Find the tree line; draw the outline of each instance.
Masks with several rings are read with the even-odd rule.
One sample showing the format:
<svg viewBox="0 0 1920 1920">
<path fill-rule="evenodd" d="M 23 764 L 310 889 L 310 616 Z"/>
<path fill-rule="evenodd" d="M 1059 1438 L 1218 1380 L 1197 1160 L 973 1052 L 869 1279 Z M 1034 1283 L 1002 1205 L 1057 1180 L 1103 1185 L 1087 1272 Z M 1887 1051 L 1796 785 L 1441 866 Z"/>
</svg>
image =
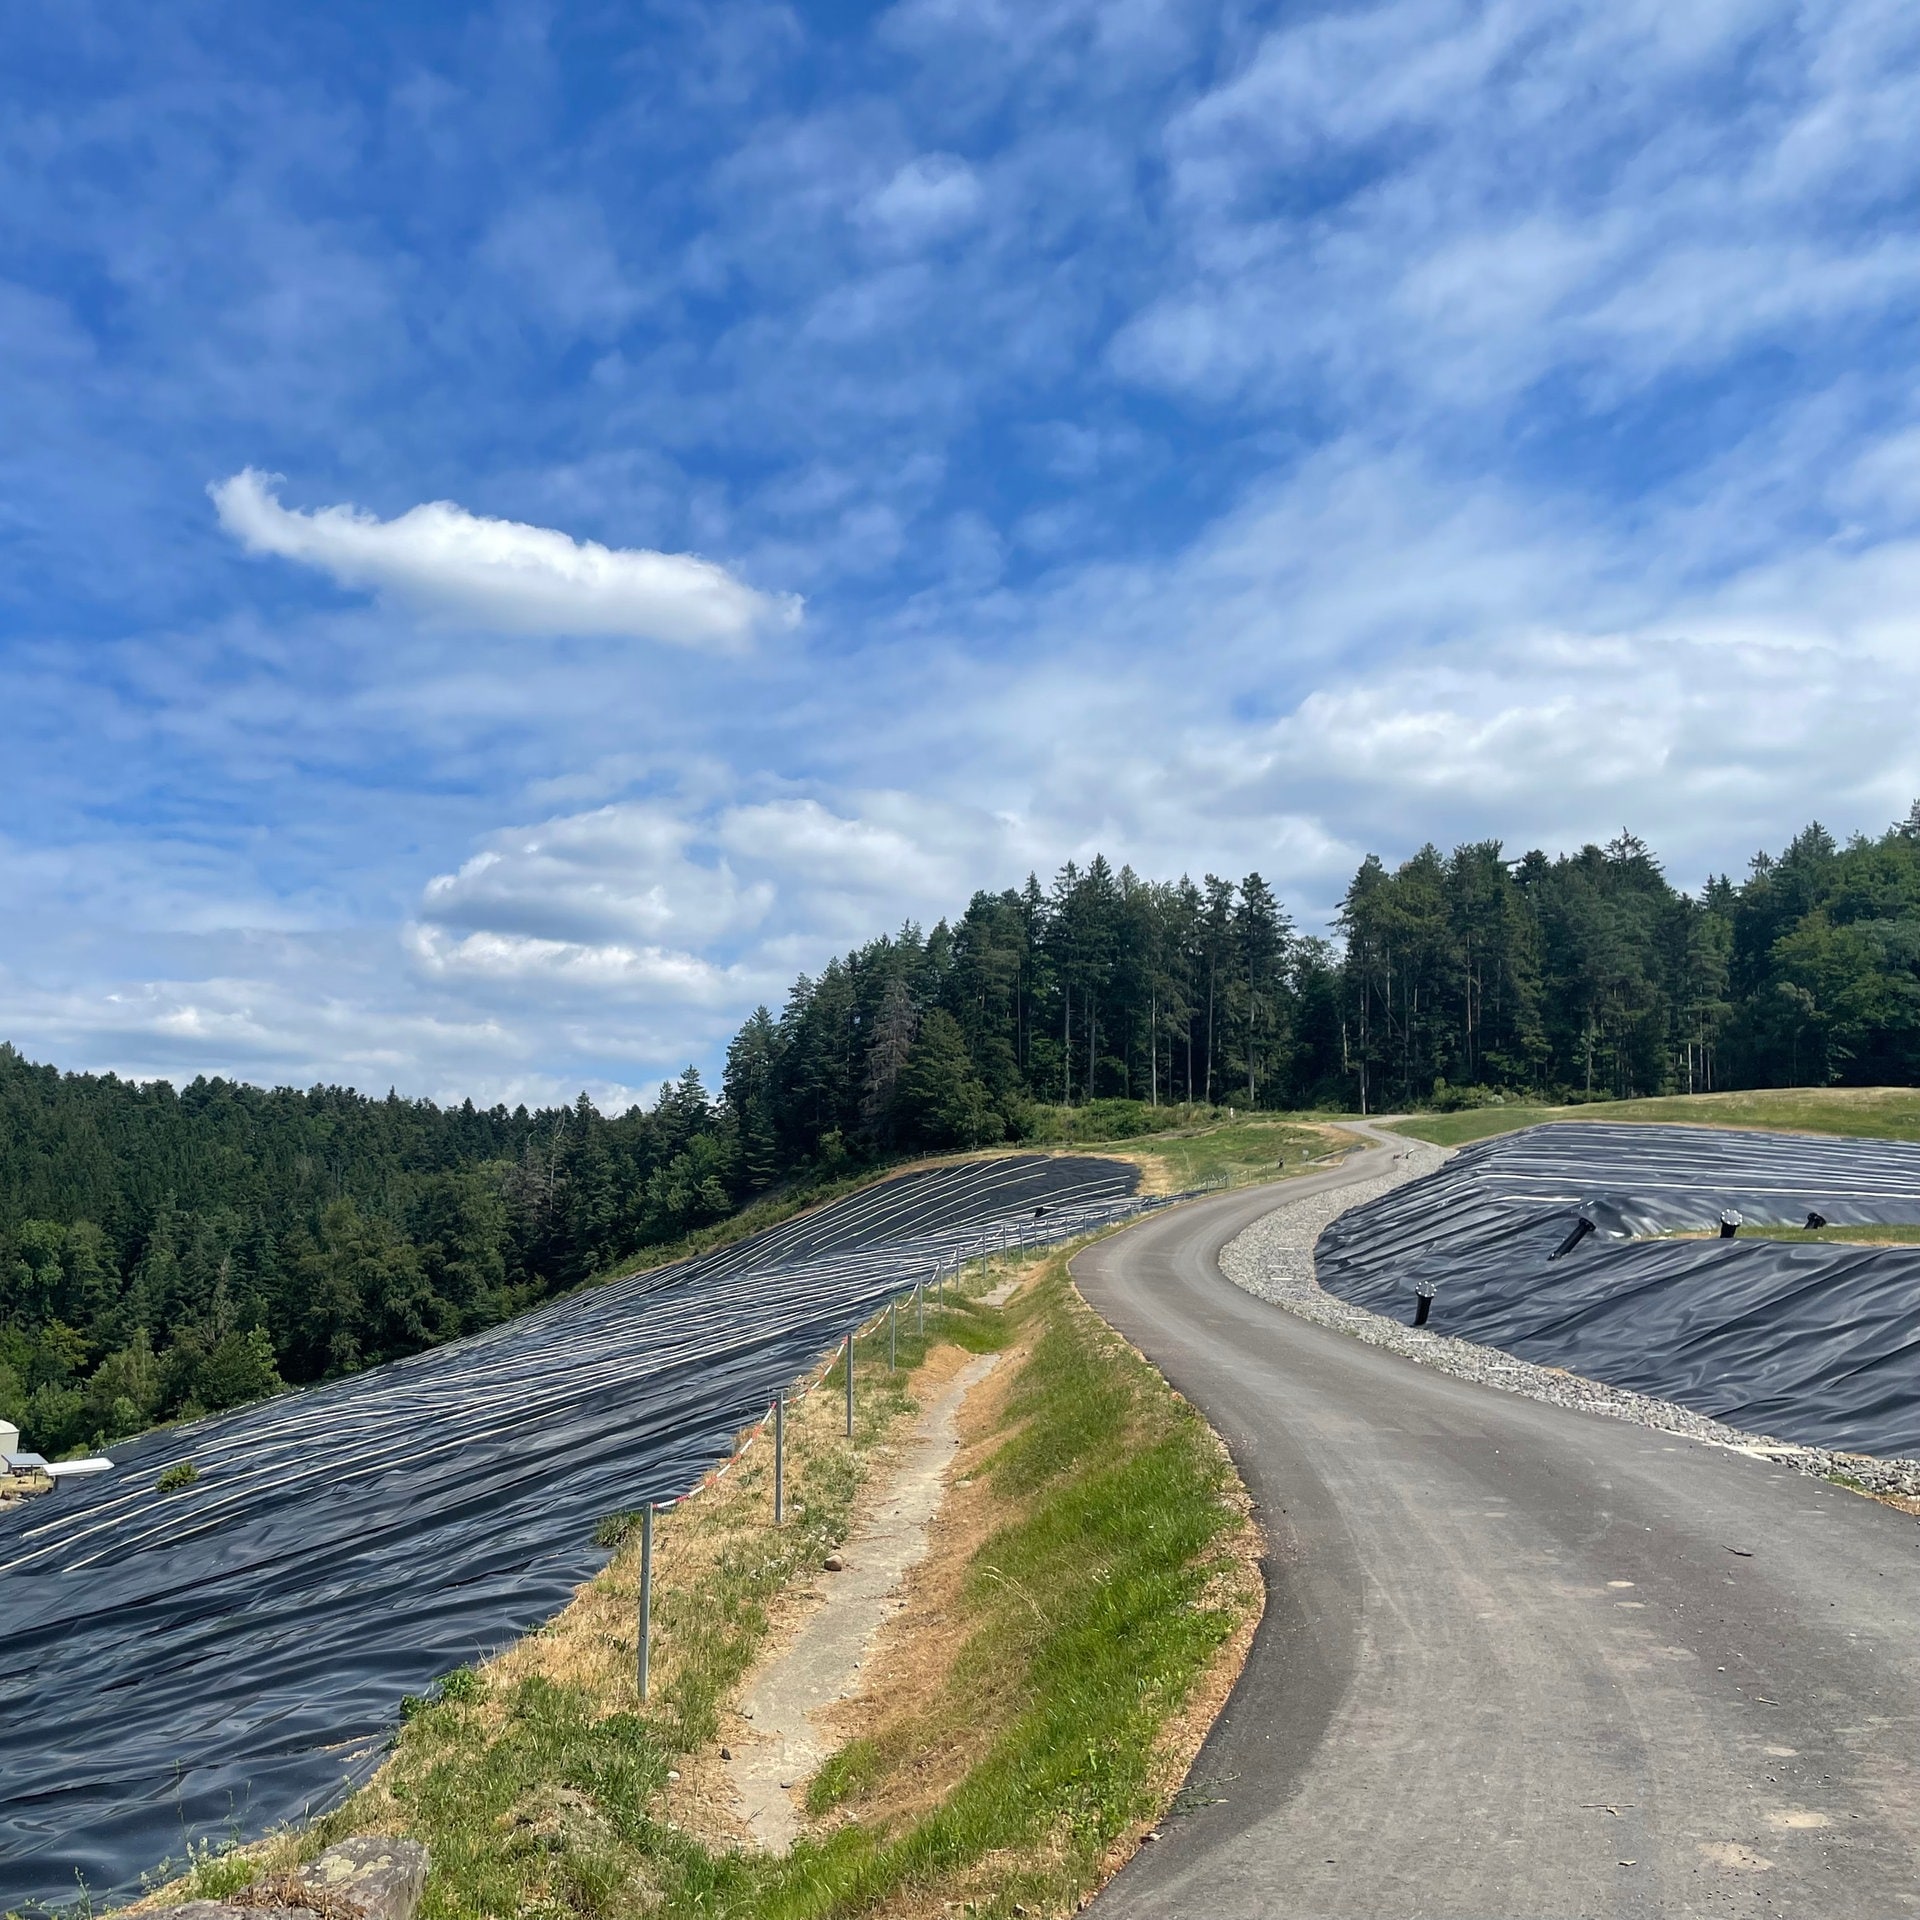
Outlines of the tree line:
<svg viewBox="0 0 1920 1920">
<path fill-rule="evenodd" d="M 1301 933 L 1263 878 L 1148 881 L 1099 857 L 1018 889 L 979 893 L 956 919 L 875 939 L 796 981 L 779 1012 L 756 1008 L 730 1044 L 716 1097 L 691 1067 L 650 1105 L 604 1116 L 587 1099 L 541 1111 L 370 1098 L 340 1088 L 262 1090 L 214 1078 L 184 1087 L 54 1071 L 0 1045 L 0 1410 L 46 1451 L 89 1444 L 375 1363 L 478 1329 L 729 1215 L 761 1196 L 909 1153 L 1058 1137 L 1069 1111 L 1078 1137 L 1135 1130 L 1216 1107 L 1378 1110 L 1523 1097 L 1577 1099 L 1781 1084 L 1912 1083 L 1920 1078 L 1920 806 L 1886 834 L 1839 843 L 1820 825 L 1692 895 L 1677 889 L 1632 835 L 1555 858 L 1485 842 L 1362 864 L 1340 904 L 1335 940 Z"/>
</svg>

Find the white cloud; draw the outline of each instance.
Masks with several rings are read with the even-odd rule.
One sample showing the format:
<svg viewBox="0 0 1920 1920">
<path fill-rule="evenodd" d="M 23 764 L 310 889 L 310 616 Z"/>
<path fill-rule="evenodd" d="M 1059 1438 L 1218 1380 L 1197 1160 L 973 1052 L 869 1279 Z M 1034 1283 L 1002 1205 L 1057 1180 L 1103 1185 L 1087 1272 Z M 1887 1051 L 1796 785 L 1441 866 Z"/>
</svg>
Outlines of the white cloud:
<svg viewBox="0 0 1920 1920">
<path fill-rule="evenodd" d="M 646 302 L 625 277 L 597 207 L 548 194 L 511 208 L 497 221 L 479 250 L 487 265 L 518 283 L 529 303 L 543 311 L 565 331 L 600 338 L 613 338 Z"/>
<path fill-rule="evenodd" d="M 546 988 L 569 988 L 596 996 L 640 997 L 650 1002 L 713 1004 L 724 1000 L 734 986 L 723 970 L 696 955 L 655 946 L 594 945 L 484 930 L 456 940 L 437 927 L 415 923 L 404 930 L 406 947 L 429 975 Z"/>
<path fill-rule="evenodd" d="M 1798 354 L 1847 338 L 1841 329 L 1906 311 L 1920 282 L 1920 259 L 1897 220 L 1853 218 L 1877 197 L 1895 205 L 1915 188 L 1915 149 L 1890 131 L 1910 122 L 1920 79 L 1868 5 L 1802 11 L 1764 0 L 1727 0 L 1680 9 L 1627 0 L 1603 7 L 1580 0 L 1388 0 L 1386 4 L 1284 15 L 1218 83 L 1169 116 L 1162 133 L 1177 207 L 1179 268 L 1121 324 L 1109 354 L 1124 377 L 1178 391 L 1283 404 L 1313 390 L 1316 402 L 1366 413 L 1385 395 L 1447 415 L 1523 397 L 1541 378 L 1573 372 L 1595 412 L 1646 385 L 1766 344 Z M 1736 78 L 1749 57 L 1771 76 L 1763 87 Z M 1718 113 L 1712 95 L 1724 86 L 1741 107 Z"/>
<path fill-rule="evenodd" d="M 731 851 L 810 886 L 828 885 L 886 892 L 909 898 L 925 893 L 926 852 L 901 831 L 864 820 L 840 817 L 813 799 L 784 801 L 729 809 L 718 822 L 718 837 Z"/>
<path fill-rule="evenodd" d="M 698 949 L 749 929 L 765 917 L 774 896 L 768 881 L 742 885 L 725 859 L 696 860 L 696 826 L 660 804 L 625 802 L 498 833 L 454 874 L 435 877 L 425 887 L 421 912 L 437 924 L 493 934 L 525 935 L 550 943 Z"/>
<path fill-rule="evenodd" d="M 647 639 L 720 651 L 739 650 L 763 632 L 793 627 L 801 617 L 798 599 L 758 593 L 716 564 L 691 555 L 606 547 L 547 528 L 473 515 L 449 501 L 421 504 L 387 522 L 345 504 L 307 512 L 284 508 L 273 490 L 275 477 L 249 468 L 209 488 L 223 526 L 251 552 L 277 555 L 324 571 L 345 587 L 385 591 L 427 613 L 510 633 Z"/>
<path fill-rule="evenodd" d="M 897 241 L 912 245 L 944 238 L 973 224 L 981 211 L 984 195 L 980 180 L 966 162 L 950 154 L 936 153 L 919 156 L 899 168 L 866 202 L 861 211 L 865 220 Z"/>
<path fill-rule="evenodd" d="M 669 1027 L 673 1010 L 736 1016 L 757 997 L 779 1002 L 797 971 L 814 971 L 834 953 L 902 922 L 954 913 L 983 877 L 1005 882 L 1020 850 L 1015 824 L 971 809 L 888 792 L 841 795 L 837 810 L 809 797 L 728 806 L 690 792 L 673 801 L 626 802 L 497 833 L 455 872 L 429 880 L 402 941 L 423 980 L 500 995 L 538 991 L 640 1012 Z"/>
</svg>

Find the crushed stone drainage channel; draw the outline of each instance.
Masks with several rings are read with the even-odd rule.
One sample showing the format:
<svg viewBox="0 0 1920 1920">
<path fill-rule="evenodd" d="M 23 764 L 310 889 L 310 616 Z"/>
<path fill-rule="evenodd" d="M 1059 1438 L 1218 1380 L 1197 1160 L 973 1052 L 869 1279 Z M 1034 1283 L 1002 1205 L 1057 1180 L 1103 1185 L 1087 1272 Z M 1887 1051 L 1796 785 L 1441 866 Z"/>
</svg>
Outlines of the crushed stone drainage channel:
<svg viewBox="0 0 1920 1920">
<path fill-rule="evenodd" d="M 942 1266 L 1018 1236 L 1057 1242 L 1160 1202 L 1138 1199 L 1133 1165 L 1075 1157 L 1011 1156 L 906 1174 L 700 1260 L 586 1289 L 484 1333 L 325 1386 L 147 1437 L 116 1450 L 116 1472 L 0 1516 L 0 1911 L 137 1890 L 139 1875 L 193 1842 L 251 1836 L 330 1806 L 377 1764 L 405 1697 L 548 1619 L 607 1557 L 591 1533 L 605 1513 L 683 1494 L 726 1454 L 734 1437 L 851 1326 Z M 158 1496 L 158 1475 L 190 1458 L 200 1474 L 189 1490 Z"/>
<path fill-rule="evenodd" d="M 1920 1224 L 1920 1145 L 1723 1129 L 1572 1122 L 1540 1126 L 1460 1148 L 1435 1169 L 1340 1213 L 1319 1236 L 1312 1262 L 1319 1287 L 1339 1299 L 1394 1319 L 1413 1319 L 1421 1293 L 1432 1296 L 1430 1331 L 1681 1406 L 1746 1433 L 1889 1459 L 1920 1455 L 1920 1246 L 1775 1241 L 1761 1238 L 1653 1239 L 1635 1237 L 1689 1229 L 1713 1234 L 1727 1211 L 1749 1223 L 1798 1226 L 1818 1212 L 1834 1234 L 1867 1223 Z"/>
</svg>

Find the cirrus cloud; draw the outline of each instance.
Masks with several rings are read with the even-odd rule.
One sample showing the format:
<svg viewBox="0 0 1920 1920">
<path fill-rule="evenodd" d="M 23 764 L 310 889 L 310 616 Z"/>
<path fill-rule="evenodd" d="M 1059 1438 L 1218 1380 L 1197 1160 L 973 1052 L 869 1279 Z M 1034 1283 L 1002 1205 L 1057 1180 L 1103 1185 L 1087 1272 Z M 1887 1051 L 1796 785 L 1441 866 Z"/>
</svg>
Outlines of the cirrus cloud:
<svg viewBox="0 0 1920 1920">
<path fill-rule="evenodd" d="M 645 639 L 717 651 L 739 651 L 764 632 L 793 627 L 801 617 L 798 597 L 759 593 L 713 562 L 692 555 L 607 547 L 554 529 L 476 515 L 447 500 L 422 504 L 386 522 L 346 504 L 305 512 L 283 506 L 274 491 L 277 477 L 250 467 L 208 488 L 224 528 L 251 552 L 279 556 L 325 572 L 345 587 L 386 592 L 426 613 L 511 633 Z"/>
</svg>

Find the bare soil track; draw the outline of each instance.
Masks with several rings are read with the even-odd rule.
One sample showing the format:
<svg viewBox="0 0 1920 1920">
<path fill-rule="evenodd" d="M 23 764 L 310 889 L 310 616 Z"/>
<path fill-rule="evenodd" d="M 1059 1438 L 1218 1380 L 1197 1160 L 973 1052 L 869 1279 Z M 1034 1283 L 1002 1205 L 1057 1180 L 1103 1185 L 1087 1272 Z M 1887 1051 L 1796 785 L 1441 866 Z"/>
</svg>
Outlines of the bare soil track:
<svg viewBox="0 0 1920 1920">
<path fill-rule="evenodd" d="M 1079 1254 L 1073 1272 L 1086 1298 L 1202 1410 L 1230 1447 L 1267 1529 L 1269 1605 L 1241 1680 L 1196 1762 L 1181 1813 L 1097 1901 L 1109 1920 L 1154 1916 L 1619 1916 L 1762 1913 L 1878 1917 L 1920 1911 L 1920 1528 L 1904 1513 L 1720 1448 L 1495 1392 L 1312 1325 L 1237 1289 L 1217 1269 L 1218 1250 L 1266 1209 L 1314 1188 L 1377 1178 L 1390 1156 L 1378 1148 L 1331 1172 L 1167 1212 Z"/>
</svg>

